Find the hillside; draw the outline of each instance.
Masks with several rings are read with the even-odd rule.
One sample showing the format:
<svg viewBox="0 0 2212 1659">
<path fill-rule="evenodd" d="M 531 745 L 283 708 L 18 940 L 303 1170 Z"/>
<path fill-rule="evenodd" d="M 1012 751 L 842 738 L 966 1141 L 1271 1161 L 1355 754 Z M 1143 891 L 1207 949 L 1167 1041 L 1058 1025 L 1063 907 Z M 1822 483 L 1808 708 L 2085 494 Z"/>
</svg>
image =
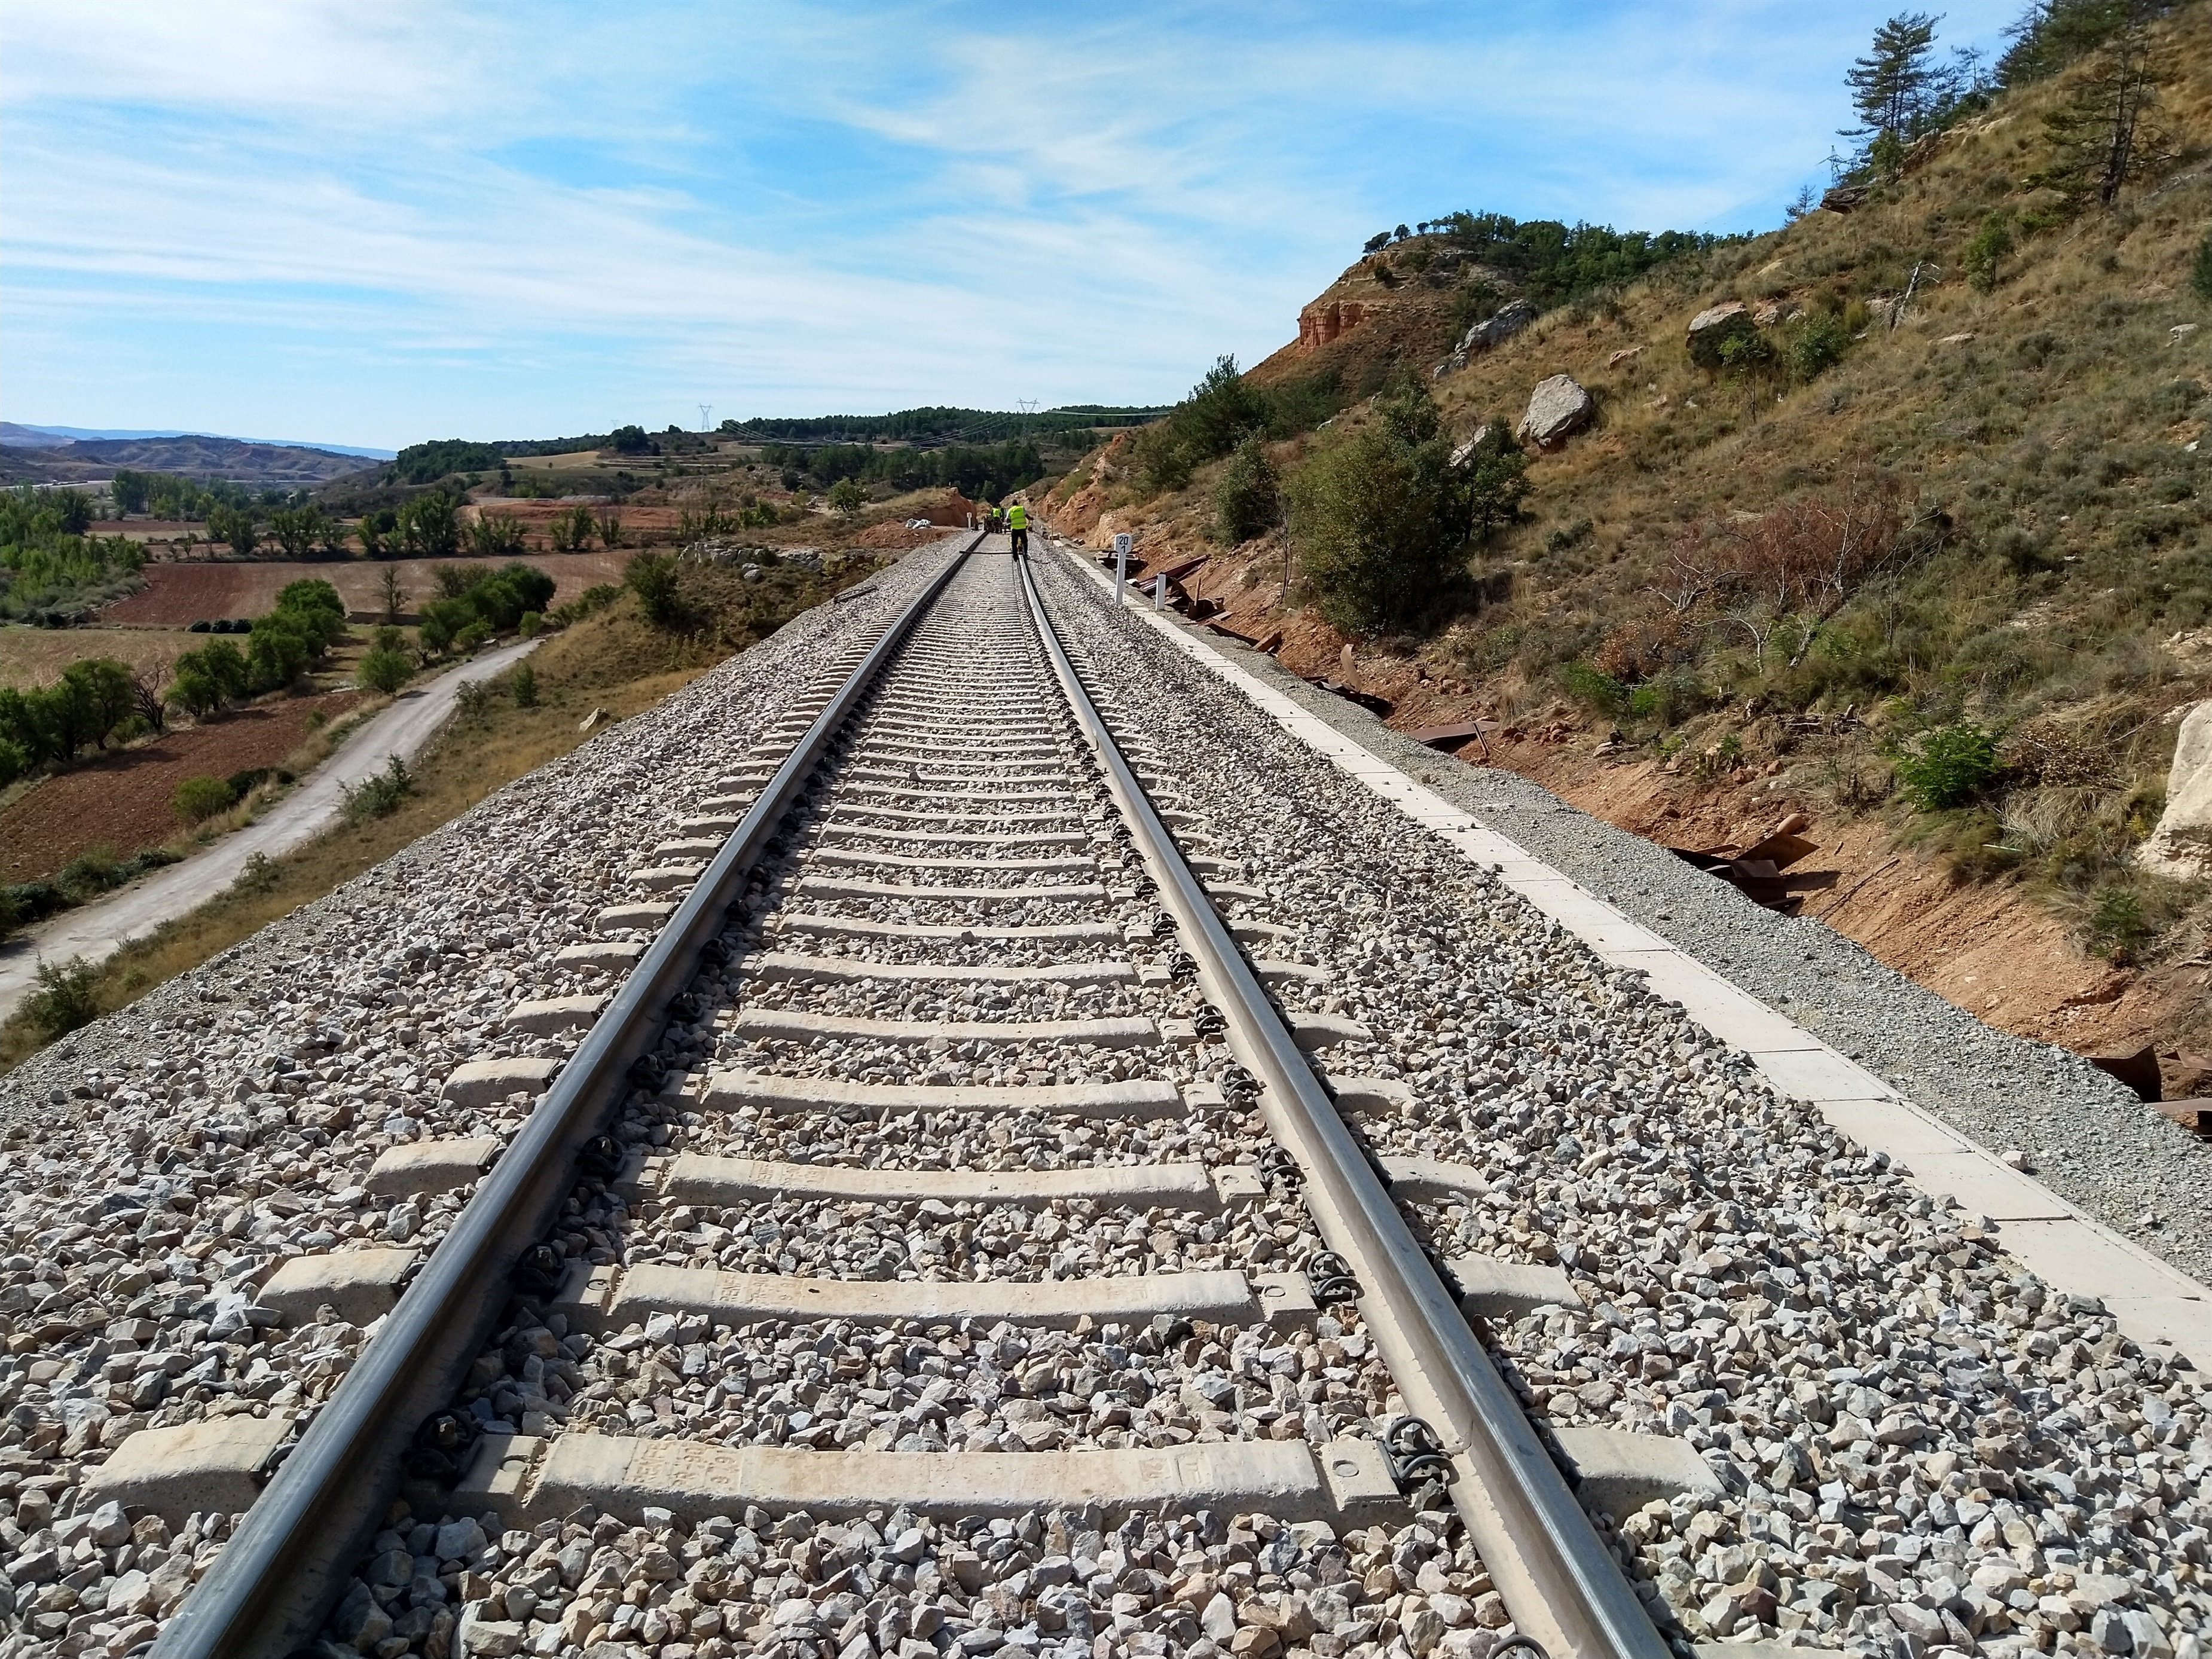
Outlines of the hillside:
<svg viewBox="0 0 2212 1659">
<path fill-rule="evenodd" d="M 1142 434 L 1116 438 L 1062 478 L 1045 504 L 1056 527 L 1105 539 L 1132 528 L 1152 570 L 1205 560 L 1182 581 L 1188 597 L 1251 639 L 1279 635 L 1285 663 L 1386 700 L 1404 729 L 1489 720 L 1488 757 L 1625 825 L 1680 847 L 1743 847 L 1802 811 L 1838 881 L 1806 908 L 1992 1022 L 2089 1050 L 2143 1041 L 2209 1048 L 2204 890 L 2148 876 L 2130 858 L 2159 816 L 2179 712 L 2212 695 L 2212 480 L 2203 437 L 2212 412 L 2212 304 L 2191 291 L 2191 270 L 2212 222 L 2212 5 L 2194 3 L 2153 27 L 2148 58 L 2162 81 L 2137 148 L 2142 165 L 2109 210 L 2038 179 L 2064 159 L 2052 115 L 2082 105 L 2112 70 L 2110 49 L 2007 94 L 1913 147 L 1897 173 L 1757 239 L 1682 253 L 1638 279 L 1549 307 L 1502 343 L 1454 357 L 1470 317 L 1517 296 L 1512 272 L 1443 264 L 1452 235 L 1412 236 L 1350 266 L 1299 318 L 1299 337 L 1243 377 L 1254 396 L 1335 419 L 1277 421 L 1267 453 L 1285 480 L 1381 419 L 1374 394 L 1397 375 L 1428 387 L 1454 440 L 1520 420 L 1538 383 L 1566 374 L 1590 394 L 1589 423 L 1551 449 L 1528 448 L 1526 501 L 1401 628 L 1343 631 L 1322 618 L 1297 523 L 1231 548 L 1215 539 L 1218 459 L 1167 489 Z M 1866 554 L 1825 586 L 1798 556 L 1832 524 L 1864 527 Z M 1924 757 L 1966 745 L 1966 774 L 1927 788 Z M 1731 307 L 1695 360 L 1690 323 Z"/>
<path fill-rule="evenodd" d="M 0 483 L 70 483 L 107 478 L 118 468 L 185 476 L 203 481 L 221 480 L 246 485 L 310 488 L 377 465 L 361 457 L 299 446 L 273 446 L 200 435 L 176 437 L 62 441 L 47 447 L 33 447 L 16 441 L 0 449 Z"/>
</svg>

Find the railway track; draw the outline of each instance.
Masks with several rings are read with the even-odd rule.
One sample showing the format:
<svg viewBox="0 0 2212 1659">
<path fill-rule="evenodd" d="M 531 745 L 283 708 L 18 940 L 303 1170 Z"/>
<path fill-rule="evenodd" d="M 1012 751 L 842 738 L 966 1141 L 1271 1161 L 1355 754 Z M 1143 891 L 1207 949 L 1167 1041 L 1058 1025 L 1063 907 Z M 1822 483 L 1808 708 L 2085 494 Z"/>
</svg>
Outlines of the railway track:
<svg viewBox="0 0 2212 1659">
<path fill-rule="evenodd" d="M 1160 1653 L 1328 1659 L 1680 1651 L 1691 1638 L 1782 1637 L 1868 1656 L 2071 1652 L 2199 1659 L 2212 1493 L 2212 1399 L 2177 1358 L 2129 1342 L 2106 1310 L 2023 1273 L 1991 1224 L 1936 1203 L 1460 855 L 1407 827 L 1158 653 L 1068 567 L 1008 556 L 927 550 L 301 916 L 27 1066 L 0 1088 L 0 1659 L 159 1655 L 728 1656 Z"/>
<path fill-rule="evenodd" d="M 1346 1638 L 1399 1635 L 1354 1615 L 1364 1589 L 1419 1582 L 1462 1627 L 1455 1648 L 1656 1656 L 1667 1644 L 1489 1359 L 1450 1278 L 1408 1231 L 1389 1183 L 1452 1183 L 1449 1167 L 1386 1170 L 1361 1150 L 1343 1114 L 1392 1086 L 1317 1072 L 1340 1026 L 1281 1012 L 1265 987 L 1322 979 L 1243 869 L 1220 857 L 1137 722 L 1111 731 L 1021 560 L 984 552 L 955 557 L 880 636 L 809 693 L 635 873 L 638 898 L 602 915 L 617 991 L 518 1008 L 525 1029 L 592 1019 L 589 1034 L 151 1650 L 160 1658 L 288 1652 L 321 1626 L 355 1652 L 564 1652 L 685 1636 L 710 1653 L 781 1641 L 788 1651 L 978 1651 L 1123 1639 L 1273 1651 L 1227 1608 L 1144 1596 L 1149 1625 L 1113 1601 L 1130 1559 L 1184 1556 L 1337 1592 Z M 842 1522 L 863 1541 L 841 1603 L 800 1577 L 782 1595 L 691 1596 L 672 1618 L 592 1565 L 612 1544 L 708 1561 L 742 1528 L 753 1548 Z M 969 1589 L 1012 1538 L 1030 1575 L 979 1619 L 866 1601 L 900 1573 Z M 262 1298 L 329 1316 L 392 1265 L 374 1250 L 299 1262 Z M 428 1188 L 473 1177 L 492 1149 L 429 1141 L 397 1149 L 386 1175 Z M 490 1096 L 544 1083 L 542 1060 L 465 1066 L 447 1087 Z M 1449 1628 L 1424 1603 L 1423 1653 Z M 1508 1269 L 1477 1295 L 1515 1298 Z"/>
</svg>

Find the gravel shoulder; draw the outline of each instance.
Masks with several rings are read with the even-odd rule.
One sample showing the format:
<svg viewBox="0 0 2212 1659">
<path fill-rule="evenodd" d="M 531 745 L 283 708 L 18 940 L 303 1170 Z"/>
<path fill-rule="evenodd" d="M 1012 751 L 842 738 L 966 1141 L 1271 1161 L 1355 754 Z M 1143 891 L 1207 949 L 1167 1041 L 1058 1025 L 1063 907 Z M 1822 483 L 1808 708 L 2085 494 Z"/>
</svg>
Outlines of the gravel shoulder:
<svg viewBox="0 0 2212 1659">
<path fill-rule="evenodd" d="M 1401 769 L 1888 1082 L 1901 1094 L 1993 1152 L 2023 1152 L 2034 1177 L 2093 1218 L 2201 1281 L 2212 1282 L 2212 1147 L 2162 1117 L 2127 1089 L 2070 1052 L 1996 1030 L 1887 967 L 1855 942 L 1809 919 L 1781 917 L 1693 870 L 1654 843 L 1589 816 L 1519 775 L 1443 756 L 1390 729 L 1368 711 L 1304 682 L 1273 660 L 1198 628 L 1177 624 L 1211 650 L 1274 688 L 1383 761 Z"/>
</svg>

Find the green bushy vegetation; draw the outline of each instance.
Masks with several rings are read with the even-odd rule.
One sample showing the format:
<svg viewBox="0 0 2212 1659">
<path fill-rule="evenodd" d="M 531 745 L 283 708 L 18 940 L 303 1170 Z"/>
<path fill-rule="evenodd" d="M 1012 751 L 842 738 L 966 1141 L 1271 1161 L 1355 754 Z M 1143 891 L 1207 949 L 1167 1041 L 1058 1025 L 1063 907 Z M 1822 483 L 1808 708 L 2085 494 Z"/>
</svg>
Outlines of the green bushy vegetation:
<svg viewBox="0 0 2212 1659">
<path fill-rule="evenodd" d="M 879 448 L 860 444 L 832 444 L 810 447 L 775 443 L 763 448 L 763 462 L 783 473 L 787 489 L 809 488 L 827 493 L 848 480 L 858 486 L 881 485 L 900 491 L 951 486 L 973 500 L 996 500 L 1048 476 L 1048 467 L 1036 441 L 1015 436 L 993 445 L 951 444 L 940 448 Z"/>
<path fill-rule="evenodd" d="M 1385 325 L 1349 323 L 1328 345 L 1270 362 L 1263 386 L 1212 396 L 1255 429 L 1289 374 L 1340 378 L 1353 399 L 1325 430 L 1275 441 L 1305 599 L 1348 635 L 1385 633 L 1487 714 L 1595 727 L 1687 776 L 1765 778 L 1819 817 L 1879 811 L 1964 878 L 2022 881 L 2113 960 L 2151 961 L 2212 927 L 2212 908 L 2129 862 L 2159 815 L 2177 708 L 2211 695 L 2212 340 L 2212 5 L 2053 0 L 2032 8 L 1994 69 L 1951 58 L 1926 19 L 1892 19 L 1851 77 L 1863 127 L 1843 169 L 1844 212 L 1817 211 L 1808 193 L 1780 232 L 1677 249 L 1628 282 L 1601 282 L 1509 341 L 1430 378 L 1442 339 L 1508 293 L 1449 274 L 1447 220 L 1390 232 L 1375 247 L 1399 275 Z M 1598 426 L 1525 467 L 1526 506 L 1483 538 L 1431 531 L 1404 554 L 1389 523 L 1420 494 L 1385 404 L 1357 405 L 1390 371 L 1421 374 L 1452 433 L 1476 432 L 1563 368 L 1590 386 Z M 1157 431 L 1201 425 L 1182 411 L 1106 453 L 1114 504 L 1183 535 L 1218 527 L 1227 465 L 1147 466 Z M 1745 302 L 1740 345 L 1710 365 L 1690 358 L 1689 319 L 1726 299 Z M 1326 297 L 1361 298 L 1360 268 Z M 1519 231 L 1476 226 L 1492 246 Z"/>
<path fill-rule="evenodd" d="M 1521 293 L 1543 307 L 1557 306 L 1589 293 L 1620 286 L 1685 255 L 1701 254 L 1723 244 L 1746 240 L 1704 233 L 1619 231 L 1607 226 L 1544 220 L 1519 222 L 1504 214 L 1461 210 L 1421 223 L 1418 234 L 1427 239 L 1411 257 L 1432 261 L 1437 246 L 1458 250 L 1485 267 L 1506 274 Z M 1407 238 L 1406 226 L 1370 239 L 1365 251 L 1376 254 Z"/>
<path fill-rule="evenodd" d="M 178 658 L 166 700 L 202 719 L 247 698 L 289 687 L 325 657 L 346 630 L 344 605 L 333 586 L 320 579 L 304 579 L 286 585 L 270 612 L 252 622 L 244 650 L 227 638 L 218 638 Z"/>
<path fill-rule="evenodd" d="M 1264 534 L 1280 522 L 1282 509 L 1280 477 L 1262 439 L 1256 434 L 1246 438 L 1237 447 L 1214 489 L 1216 534 L 1222 542 L 1235 545 Z"/>
<path fill-rule="evenodd" d="M 414 776 L 398 755 L 388 755 L 385 767 L 355 786 L 342 786 L 343 815 L 348 823 L 356 823 L 388 816 L 398 811 L 416 788 Z"/>
<path fill-rule="evenodd" d="M 0 617 L 57 627 L 83 620 L 98 605 L 137 586 L 143 561 L 142 550 L 125 538 L 88 536 L 92 511 L 89 499 L 79 491 L 22 487 L 0 494 Z"/>
<path fill-rule="evenodd" d="M 453 475 L 477 471 L 498 471 L 505 464 L 505 458 L 499 446 L 459 440 L 441 440 L 416 444 L 404 448 L 385 469 L 386 482 L 410 485 L 431 485 Z"/>
<path fill-rule="evenodd" d="M 442 566 L 435 572 L 441 595 L 422 607 L 416 638 L 424 651 L 434 654 L 470 650 L 496 635 L 515 631 L 526 612 L 543 612 L 556 588 L 555 579 L 534 567 L 518 561 L 493 570 L 455 565 Z"/>
<path fill-rule="evenodd" d="M 136 721 L 144 730 L 141 712 L 144 686 L 123 663 L 101 657 L 70 664 L 54 685 L 25 690 L 0 686 L 0 786 L 41 765 L 68 763 L 88 748 L 104 750 Z"/>
<path fill-rule="evenodd" d="M 204 520 L 218 505 L 246 506 L 257 503 L 254 491 L 224 480 L 196 481 L 179 475 L 118 469 L 112 477 L 109 492 L 118 510 L 128 514 L 149 514 L 158 518 L 181 520 Z"/>
<path fill-rule="evenodd" d="M 1432 617 L 1438 607 L 1468 602 L 1462 581 L 1466 556 L 1479 524 L 1495 521 L 1517 510 L 1520 454 L 1498 431 L 1487 469 L 1454 461 L 1452 443 L 1427 388 L 1408 379 L 1377 401 L 1374 418 L 1322 441 L 1288 481 L 1291 521 L 1306 586 L 1324 616 L 1345 632 L 1364 635 L 1409 627 Z"/>
<path fill-rule="evenodd" d="M 180 822 L 188 826 L 196 825 L 229 809 L 239 797 L 227 780 L 204 775 L 185 779 L 172 794 L 172 809 Z"/>
</svg>

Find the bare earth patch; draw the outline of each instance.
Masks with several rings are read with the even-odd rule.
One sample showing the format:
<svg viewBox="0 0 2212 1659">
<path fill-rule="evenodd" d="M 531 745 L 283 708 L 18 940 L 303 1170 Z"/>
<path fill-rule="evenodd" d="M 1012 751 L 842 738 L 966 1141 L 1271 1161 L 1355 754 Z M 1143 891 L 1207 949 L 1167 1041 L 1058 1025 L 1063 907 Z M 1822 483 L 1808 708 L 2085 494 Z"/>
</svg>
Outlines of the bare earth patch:
<svg viewBox="0 0 2212 1659">
<path fill-rule="evenodd" d="M 114 627 L 182 628 L 195 621 L 256 617 L 272 609 L 277 594 L 288 583 L 307 578 L 331 582 L 356 620 L 381 617 L 384 606 L 383 583 L 386 570 L 397 570 L 408 611 L 437 593 L 434 570 L 441 563 L 478 568 L 495 568 L 489 560 L 330 561 L 326 562 L 185 562 L 148 565 L 145 587 L 106 609 L 101 620 Z M 547 572 L 556 582 L 555 604 L 566 603 L 592 586 L 618 583 L 632 553 L 621 550 L 568 555 L 529 555 L 520 560 Z"/>
<path fill-rule="evenodd" d="M 98 845 L 124 857 L 165 843 L 180 832 L 170 803 L 177 786 L 190 776 L 227 777 L 243 770 L 279 764 L 307 738 L 314 711 L 332 720 L 361 701 L 360 693 L 339 692 L 318 696 L 293 698 L 239 710 L 206 725 L 170 732 L 158 739 L 104 757 L 40 782 L 0 811 L 0 882 L 21 883 L 52 875 L 76 856 Z"/>
<path fill-rule="evenodd" d="M 202 636 L 173 629 L 105 628 L 45 629 L 12 625 L 0 628 L 0 684 L 22 690 L 54 684 L 71 663 L 102 657 L 116 659 L 132 669 L 164 668 L 182 653 L 204 642 Z"/>
</svg>

